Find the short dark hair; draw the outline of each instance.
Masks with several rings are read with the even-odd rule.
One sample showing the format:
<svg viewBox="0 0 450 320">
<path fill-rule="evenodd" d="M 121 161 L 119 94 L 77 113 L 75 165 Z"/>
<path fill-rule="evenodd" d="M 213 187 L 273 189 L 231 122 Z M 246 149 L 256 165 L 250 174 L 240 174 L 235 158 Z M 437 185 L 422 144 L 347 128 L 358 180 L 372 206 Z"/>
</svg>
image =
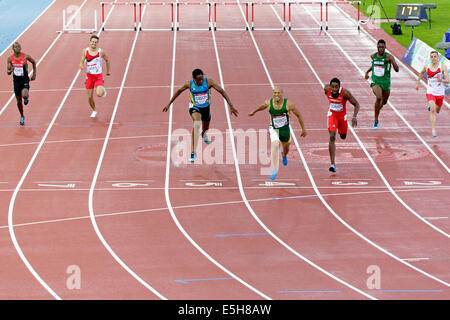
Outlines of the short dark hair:
<svg viewBox="0 0 450 320">
<path fill-rule="evenodd" d="M 340 80 L 336 77 L 332 79 L 331 78 L 330 85 L 333 83 L 337 83 L 340 87 Z"/>
<path fill-rule="evenodd" d="M 377 46 L 379 44 L 384 44 L 386 47 L 386 44 L 385 40 L 381 39 L 377 42 Z"/>
<path fill-rule="evenodd" d="M 439 53 L 435 50 L 434 50 L 430 52 L 430 57 L 431 55 L 432 54 L 434 53 L 437 54 L 439 57 Z"/>
<path fill-rule="evenodd" d="M 194 69 L 192 73 L 192 77 L 195 79 L 198 75 L 203 75 L 203 71 L 200 69 Z"/>
<path fill-rule="evenodd" d="M 99 40 L 99 37 L 97 35 L 93 35 L 90 37 L 90 42 L 92 39 L 96 39 Z"/>
</svg>

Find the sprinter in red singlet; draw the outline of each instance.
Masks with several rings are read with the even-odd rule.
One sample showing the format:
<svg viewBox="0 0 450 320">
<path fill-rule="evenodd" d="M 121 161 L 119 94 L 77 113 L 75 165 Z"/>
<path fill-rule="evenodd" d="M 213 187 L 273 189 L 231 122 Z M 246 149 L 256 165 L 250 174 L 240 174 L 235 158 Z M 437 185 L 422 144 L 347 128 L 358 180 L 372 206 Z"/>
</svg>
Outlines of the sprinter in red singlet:
<svg viewBox="0 0 450 320">
<path fill-rule="evenodd" d="M 331 163 L 329 171 L 336 172 L 335 157 L 335 149 L 336 131 L 338 131 L 341 139 L 346 139 L 348 127 L 347 121 L 346 106 L 347 101 L 354 105 L 354 111 L 352 119 L 352 126 L 357 127 L 357 115 L 360 107 L 358 102 L 349 91 L 340 86 L 340 81 L 338 78 L 334 78 L 329 82 L 331 83 L 324 86 L 324 91 L 329 101 L 328 121 L 329 141 L 329 151 Z"/>
<path fill-rule="evenodd" d="M 8 58 L 7 63 L 7 75 L 13 74 L 13 79 L 14 91 L 17 102 L 17 106 L 20 113 L 20 125 L 24 125 L 24 119 L 23 104 L 27 105 L 29 101 L 29 88 L 30 90 L 29 82 L 30 80 L 28 72 L 28 61 L 31 63 L 33 68 L 32 72 L 31 81 L 34 81 L 36 78 L 36 62 L 31 56 L 21 52 L 21 46 L 19 42 L 14 42 L 12 46 L 13 54 Z"/>
<path fill-rule="evenodd" d="M 437 136 L 435 125 L 436 121 L 436 114 L 439 114 L 441 107 L 443 104 L 445 93 L 445 84 L 449 84 L 449 78 L 448 71 L 444 63 L 440 64 L 439 61 L 439 55 L 437 51 L 431 51 L 430 56 L 431 64 L 425 65 L 421 71 L 416 82 L 416 89 L 418 91 L 420 80 L 426 72 L 428 81 L 427 86 L 427 93 L 426 95 L 428 103 L 428 109 L 430 112 L 430 122 L 432 130 L 432 138 Z"/>
<path fill-rule="evenodd" d="M 110 76 L 110 60 L 102 49 L 98 48 L 99 37 L 93 34 L 90 38 L 90 43 L 89 47 L 82 50 L 82 54 L 79 68 L 82 70 L 86 60 L 86 79 L 85 83 L 88 95 L 88 99 L 91 109 L 92 109 L 91 118 L 95 118 L 97 114 L 95 103 L 93 96 L 93 91 L 95 87 L 96 93 L 98 97 L 106 97 L 106 90 L 105 90 L 102 72 L 102 59 L 105 60 L 107 69 L 106 75 Z"/>
</svg>

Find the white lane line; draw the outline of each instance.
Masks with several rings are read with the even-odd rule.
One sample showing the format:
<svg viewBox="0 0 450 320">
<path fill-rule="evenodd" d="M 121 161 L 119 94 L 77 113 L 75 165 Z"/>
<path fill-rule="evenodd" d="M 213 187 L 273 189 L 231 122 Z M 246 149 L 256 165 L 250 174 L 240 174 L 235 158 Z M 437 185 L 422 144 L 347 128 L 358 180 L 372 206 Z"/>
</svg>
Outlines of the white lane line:
<svg viewBox="0 0 450 320">
<path fill-rule="evenodd" d="M 145 209 L 104 213 L 99 213 L 95 214 L 96 218 L 142 213 L 146 213 L 169 210 L 168 207 L 162 207 L 160 208 Z M 215 202 L 177 206 L 174 206 L 173 209 L 184 209 L 201 207 L 229 205 L 246 203 L 243 200 L 239 200 L 235 201 Z M 90 215 L 88 216 L 80 216 L 76 217 L 37 221 L 18 224 L 14 224 L 13 227 L 20 227 L 32 225 L 51 223 L 86 219 L 90 219 Z M 315 194 L 301 195 L 283 197 L 274 197 L 254 199 L 247 200 L 249 203 L 254 202 L 259 202 L 283 200 L 288 200 L 317 197 L 316 193 Z M 388 189 L 383 191 L 372 191 L 337 193 L 326 193 L 322 195 L 325 197 L 331 197 L 355 195 L 389 193 Z M 427 188 L 422 189 L 410 190 L 399 190 L 399 192 L 422 191 L 432 191 L 435 189 Z M 450 217 L 427 217 L 427 219 L 450 219 Z M 4 229 L 8 228 L 8 225 L 4 226 L 0 226 L 0 229 Z M 45 190 L 48 191 L 61 191 L 56 189 L 54 190 Z M 89 191 L 89 189 L 83 189 L 80 191 Z M 108 191 L 115 190 L 117 189 L 108 189 Z M 131 191 L 136 189 L 127 189 Z"/>
<path fill-rule="evenodd" d="M 433 224 L 426 220 L 412 209 L 405 201 L 398 196 L 377 165 L 372 157 L 369 153 L 352 126 L 348 126 L 350 130 L 356 139 L 361 148 L 364 152 L 378 174 L 386 186 L 392 193 L 397 200 L 411 213 L 427 225 L 447 238 L 450 238 L 450 234 L 447 233 Z M 444 167 L 449 174 L 450 170 L 445 164 L 434 152 L 429 146 L 417 133 L 410 125 L 398 112 L 390 102 L 388 102 L 389 104 L 403 120 L 406 125 L 410 128 L 423 143 L 426 147 Z M 339 49 L 357 70 L 364 76 L 364 72 L 360 69 L 352 59 L 337 41 L 330 35 L 328 31 L 323 31 L 329 38 Z M 319 23 L 316 19 L 307 8 L 302 5 L 308 13 L 314 20 L 318 25 Z M 318 76 L 315 72 L 315 74 L 321 85 L 323 87 L 323 83 Z"/>
<path fill-rule="evenodd" d="M 355 234 L 382 252 L 386 254 L 397 261 L 422 274 L 446 286 L 450 286 L 450 284 L 420 269 L 404 261 L 392 253 L 375 243 L 359 232 L 350 225 L 337 214 L 325 200 L 319 190 L 312 175 L 301 150 L 297 140 L 295 134 L 293 134 L 294 141 L 307 173 L 310 180 L 316 192 L 323 204 L 327 207 L 331 214 L 345 226 Z M 314 69 L 290 31 L 286 30 L 287 33 L 293 42 L 299 52 L 302 56 L 312 72 L 323 88 L 323 83 L 317 73 Z M 283 23 L 278 14 L 274 9 L 273 6 L 271 6 L 276 15 L 282 24 Z M 349 125 L 350 130 L 351 130 L 355 137 L 357 137 L 352 127 Z"/>
<path fill-rule="evenodd" d="M 10 236 L 14 246 L 19 256 L 26 266 L 30 272 L 43 287 L 57 300 L 62 300 L 56 293 L 40 276 L 34 269 L 24 254 L 16 238 L 13 225 L 13 214 L 15 202 L 18 193 L 33 164 L 41 149 L 61 110 L 71 91 L 77 80 L 81 70 L 78 70 L 70 86 L 58 108 L 51 121 L 45 133 L 35 151 L 30 161 L 14 191 L 10 201 L 8 213 L 8 227 Z M 109 14 L 105 20 L 105 24 L 108 19 Z"/>
<path fill-rule="evenodd" d="M 172 143 L 171 139 L 173 112 L 173 105 L 169 110 L 168 135 L 166 164 L 165 185 L 165 197 L 169 212 L 173 220 L 178 228 L 188 241 L 202 254 L 210 261 L 219 268 L 243 285 L 260 296 L 265 299 L 271 300 L 271 298 L 249 284 L 226 268 L 213 258 L 200 246 L 195 242 L 182 226 L 175 214 L 174 209 L 171 203 L 169 191 L 171 159 L 171 147 Z M 177 32 L 175 27 L 174 32 L 174 40 L 172 58 L 171 84 L 170 97 L 171 98 L 174 92 L 175 65 Z"/>
<path fill-rule="evenodd" d="M 62 33 L 60 33 L 51 44 L 44 53 L 42 57 L 37 61 L 36 66 L 36 67 L 40 65 L 40 64 L 45 58 L 52 48 L 62 35 Z M 12 101 L 15 97 L 14 92 L 10 97 L 9 99 L 4 105 L 0 111 L 0 115 L 2 115 L 4 111 L 5 111 L 7 107 Z M 71 22 L 88 0 L 84 0 L 84 1 L 71 18 L 68 23 L 72 23 Z M 33 23 L 43 14 L 47 11 L 47 9 L 57 0 L 54 0 L 52 3 Z M 33 73 L 33 70 L 29 73 L 30 77 Z M 19 37 L 28 29 L 28 28 L 32 26 L 30 25 Z M 11 48 L 9 47 L 5 49 L 5 51 L 1 53 L 3 54 L 7 49 Z M 66 91 L 67 89 L 63 90 Z"/>
<path fill-rule="evenodd" d="M 265 225 L 254 211 L 248 201 L 244 190 L 238 161 L 236 148 L 233 136 L 233 130 L 231 123 L 230 115 L 227 109 L 227 104 L 224 99 L 224 106 L 229 128 L 230 140 L 231 142 L 237 179 L 241 196 L 249 212 L 262 228 L 274 239 L 294 255 L 314 268 L 347 287 L 370 299 L 376 300 L 376 298 L 355 287 L 332 274 L 307 258 L 299 253 L 286 243 L 274 233 Z M 242 16 L 251 37 L 259 58 L 264 69 L 268 80 L 273 89 L 274 85 L 253 34 L 250 27 L 247 22 L 242 8 L 238 0 L 236 0 Z M 224 88 L 224 83 L 223 79 L 215 36 L 215 32 L 212 31 L 219 71 L 219 74 L 222 87 Z"/>
<path fill-rule="evenodd" d="M 137 40 L 140 32 L 136 32 L 130 52 L 119 92 L 116 101 L 103 145 L 92 181 L 89 193 L 88 207 L 92 225 L 98 237 L 103 245 L 120 266 L 136 279 L 139 283 L 154 294 L 161 299 L 166 300 L 167 299 L 139 276 L 117 255 L 104 238 L 97 224 L 94 212 L 93 203 L 93 198 L 94 190 L 102 164 L 115 118 L 118 108 L 123 89 L 133 57 Z M 144 15 L 147 7 L 145 5 L 142 15 Z"/>
</svg>

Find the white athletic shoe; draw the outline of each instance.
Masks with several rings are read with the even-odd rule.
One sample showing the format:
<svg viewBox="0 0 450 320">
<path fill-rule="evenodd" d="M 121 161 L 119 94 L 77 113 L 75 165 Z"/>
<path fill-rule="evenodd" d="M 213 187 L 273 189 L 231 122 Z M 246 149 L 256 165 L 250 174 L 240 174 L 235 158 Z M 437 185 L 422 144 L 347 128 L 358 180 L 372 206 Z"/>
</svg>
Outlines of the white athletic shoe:
<svg viewBox="0 0 450 320">
<path fill-rule="evenodd" d="M 97 114 L 97 111 L 93 111 L 90 116 L 91 118 L 95 118 Z"/>
<path fill-rule="evenodd" d="M 102 97 L 103 98 L 105 98 L 107 96 L 107 92 L 105 87 L 104 89 L 104 93 Z"/>
</svg>

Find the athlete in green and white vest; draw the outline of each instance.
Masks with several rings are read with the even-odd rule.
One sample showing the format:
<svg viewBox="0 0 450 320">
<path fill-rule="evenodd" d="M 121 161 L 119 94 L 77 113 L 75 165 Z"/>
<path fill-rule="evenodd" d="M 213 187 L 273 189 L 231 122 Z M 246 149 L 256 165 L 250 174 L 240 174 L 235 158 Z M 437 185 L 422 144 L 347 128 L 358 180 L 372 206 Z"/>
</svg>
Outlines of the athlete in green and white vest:
<svg viewBox="0 0 450 320">
<path fill-rule="evenodd" d="M 391 68 L 392 66 L 397 73 L 399 69 L 394 57 L 390 54 L 385 52 L 386 46 L 385 40 L 378 40 L 377 47 L 378 51 L 371 55 L 372 64 L 365 74 L 365 78 L 369 79 L 369 72 L 372 72 L 371 80 L 371 87 L 376 99 L 374 107 L 374 124 L 373 129 L 378 129 L 379 115 L 382 108 L 388 101 L 390 95 L 391 75 Z"/>
<path fill-rule="evenodd" d="M 279 165 L 279 143 L 281 142 L 283 148 L 282 157 L 283 165 L 287 166 L 287 155 L 289 151 L 290 139 L 290 129 L 289 116 L 291 111 L 296 116 L 302 129 L 301 137 L 305 137 L 307 134 L 303 120 L 299 111 L 292 102 L 285 98 L 283 98 L 283 90 L 276 86 L 273 90 L 273 98 L 265 101 L 263 105 L 260 106 L 253 111 L 249 113 L 249 116 L 253 116 L 256 112 L 269 108 L 271 119 L 269 127 L 269 131 L 271 142 L 271 167 L 272 171 L 270 178 L 274 180 L 278 171 Z"/>
</svg>

